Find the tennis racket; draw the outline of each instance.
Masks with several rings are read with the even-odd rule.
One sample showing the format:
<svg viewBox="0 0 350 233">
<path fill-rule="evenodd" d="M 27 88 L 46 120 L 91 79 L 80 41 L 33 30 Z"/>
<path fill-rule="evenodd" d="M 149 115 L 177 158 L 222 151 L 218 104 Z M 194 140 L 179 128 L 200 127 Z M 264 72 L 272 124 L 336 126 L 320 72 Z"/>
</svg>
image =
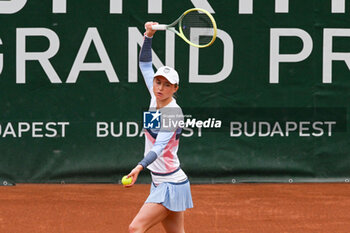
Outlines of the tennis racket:
<svg viewBox="0 0 350 233">
<path fill-rule="evenodd" d="M 168 25 L 164 24 L 152 25 L 152 30 L 168 30 L 174 32 L 186 42 L 192 46 L 200 48 L 204 48 L 209 46 L 213 44 L 216 38 L 217 32 L 217 26 L 214 17 L 207 11 L 203 9 L 197 8 L 193 8 L 186 11 L 176 20 L 172 23 Z"/>
</svg>

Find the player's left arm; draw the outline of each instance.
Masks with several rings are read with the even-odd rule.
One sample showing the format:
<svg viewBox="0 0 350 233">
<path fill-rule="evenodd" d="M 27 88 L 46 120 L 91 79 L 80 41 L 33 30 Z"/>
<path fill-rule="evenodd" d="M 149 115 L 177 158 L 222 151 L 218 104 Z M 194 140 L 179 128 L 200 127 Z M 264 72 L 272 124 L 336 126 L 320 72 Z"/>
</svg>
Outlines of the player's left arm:
<svg viewBox="0 0 350 233">
<path fill-rule="evenodd" d="M 168 144 L 171 139 L 175 134 L 180 133 L 181 133 L 182 128 L 175 126 L 176 127 L 171 127 L 163 128 L 160 130 L 158 134 L 155 142 L 152 148 L 144 158 L 138 165 L 142 165 L 144 169 L 145 168 L 156 160 Z M 164 110 L 165 116 L 168 115 L 165 119 L 171 122 L 176 125 L 180 122 L 184 120 L 182 109 L 178 107 L 179 108 L 170 108 L 170 110 Z"/>
<path fill-rule="evenodd" d="M 137 164 L 142 165 L 143 168 L 145 168 L 156 160 L 169 142 L 173 136 L 174 136 L 175 132 L 169 131 L 160 131 L 157 136 L 156 140 L 152 148 L 148 153 L 144 158 L 142 158 L 144 159 Z"/>
<path fill-rule="evenodd" d="M 125 187 L 129 187 L 133 186 L 137 179 L 140 172 L 146 168 L 149 165 L 155 161 L 164 149 L 171 139 L 176 132 L 168 131 L 162 131 L 158 133 L 155 143 L 152 148 L 147 154 L 138 164 L 127 176 L 128 178 L 132 176 L 132 183 L 130 184 L 125 186 Z"/>
</svg>

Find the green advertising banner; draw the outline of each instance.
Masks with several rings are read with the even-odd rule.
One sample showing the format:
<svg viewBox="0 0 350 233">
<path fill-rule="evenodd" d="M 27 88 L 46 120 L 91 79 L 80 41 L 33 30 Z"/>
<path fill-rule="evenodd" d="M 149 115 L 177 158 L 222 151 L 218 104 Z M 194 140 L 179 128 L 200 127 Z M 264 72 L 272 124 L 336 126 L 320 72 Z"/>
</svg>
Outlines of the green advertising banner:
<svg viewBox="0 0 350 233">
<path fill-rule="evenodd" d="M 185 10 L 196 7 L 205 9 L 213 15 L 218 25 L 217 39 L 211 47 L 200 49 L 190 46 L 172 32 L 158 31 L 153 39 L 153 69 L 166 65 L 174 67 L 180 75 L 180 87 L 176 98 L 186 117 L 187 124 L 182 134 L 178 153 L 182 167 L 193 183 L 250 182 L 349 181 L 350 151 L 349 114 L 350 100 L 350 0 L 221 0 L 186 0 L 176 1 L 154 0 L 52 0 L 48 1 L 30 0 L 0 0 L 0 181 L 20 182 L 117 182 L 135 166 L 144 156 L 143 112 L 148 110 L 150 97 L 138 66 L 138 57 L 143 40 L 144 24 L 148 21 L 170 23 L 179 17 Z M 149 172 L 143 172 L 139 182 L 149 181 Z"/>
</svg>

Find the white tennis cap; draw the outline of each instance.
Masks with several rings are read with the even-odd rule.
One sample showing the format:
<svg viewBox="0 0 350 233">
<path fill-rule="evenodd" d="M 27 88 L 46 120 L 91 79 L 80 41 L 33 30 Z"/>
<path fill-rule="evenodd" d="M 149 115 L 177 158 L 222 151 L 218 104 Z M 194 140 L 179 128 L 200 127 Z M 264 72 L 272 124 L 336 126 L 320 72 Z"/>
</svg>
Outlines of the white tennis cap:
<svg viewBox="0 0 350 233">
<path fill-rule="evenodd" d="M 165 77 L 171 84 L 179 84 L 179 76 L 177 72 L 177 71 L 172 68 L 168 66 L 162 66 L 164 67 L 160 67 L 155 74 L 154 77 L 161 76 Z"/>
</svg>

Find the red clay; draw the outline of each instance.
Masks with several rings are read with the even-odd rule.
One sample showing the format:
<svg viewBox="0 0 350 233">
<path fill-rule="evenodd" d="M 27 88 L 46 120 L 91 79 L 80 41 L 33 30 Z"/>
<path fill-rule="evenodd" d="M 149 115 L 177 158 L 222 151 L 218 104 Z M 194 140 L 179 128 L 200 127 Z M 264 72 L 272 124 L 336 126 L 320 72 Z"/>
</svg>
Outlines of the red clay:
<svg viewBox="0 0 350 233">
<path fill-rule="evenodd" d="M 350 233 L 350 185 L 346 184 L 237 184 L 233 185 L 192 185 L 192 192 L 195 208 L 187 211 L 185 215 L 186 233 L 223 233 L 227 232 L 248 233 L 307 233 L 311 232 L 324 233 Z M 130 189 L 126 189 L 119 185 L 37 185 L 21 184 L 14 187 L 0 187 L 0 233 L 126 233 L 129 224 L 148 195 L 150 185 L 137 185 Z M 160 224 L 149 231 L 151 233 L 157 233 L 164 232 Z"/>
</svg>

